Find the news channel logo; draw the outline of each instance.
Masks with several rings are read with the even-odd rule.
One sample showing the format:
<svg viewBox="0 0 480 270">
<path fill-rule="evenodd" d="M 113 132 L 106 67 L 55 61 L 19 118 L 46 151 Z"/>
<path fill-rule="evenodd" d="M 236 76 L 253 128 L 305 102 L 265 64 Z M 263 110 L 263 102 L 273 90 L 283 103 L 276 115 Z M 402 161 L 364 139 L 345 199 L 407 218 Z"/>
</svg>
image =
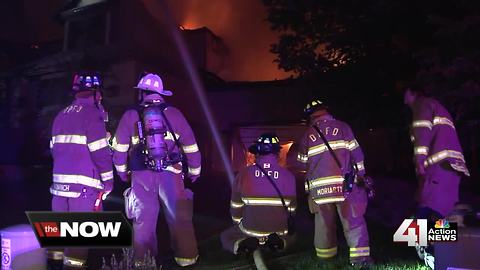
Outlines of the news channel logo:
<svg viewBox="0 0 480 270">
<path fill-rule="evenodd" d="M 133 238 L 132 227 L 121 212 L 25 212 L 28 218 L 38 240 L 42 248 L 53 247 L 86 247 L 90 248 L 99 247 L 131 247 Z"/>
<path fill-rule="evenodd" d="M 444 219 L 440 219 L 435 222 L 430 222 L 426 219 L 405 219 L 394 234 L 393 239 L 394 242 L 407 242 L 409 246 L 422 246 L 426 247 L 429 243 L 436 242 L 456 242 L 458 238 L 458 231 L 457 224 Z"/>
</svg>

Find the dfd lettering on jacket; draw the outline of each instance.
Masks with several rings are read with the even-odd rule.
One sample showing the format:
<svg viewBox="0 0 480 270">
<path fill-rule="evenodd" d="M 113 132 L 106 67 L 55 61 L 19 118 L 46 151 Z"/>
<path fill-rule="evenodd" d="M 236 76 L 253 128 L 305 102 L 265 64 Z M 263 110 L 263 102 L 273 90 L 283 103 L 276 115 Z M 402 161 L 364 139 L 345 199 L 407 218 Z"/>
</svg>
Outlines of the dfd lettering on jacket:
<svg viewBox="0 0 480 270">
<path fill-rule="evenodd" d="M 321 130 L 325 136 L 331 135 L 333 136 L 337 136 L 339 132 L 339 129 L 337 127 L 333 128 L 327 126 L 322 130 Z M 317 140 L 317 136 L 313 134 L 310 134 L 309 137 L 312 142 L 316 142 Z"/>
<path fill-rule="evenodd" d="M 275 170 L 266 170 L 268 176 L 275 178 L 273 179 L 278 179 L 279 177 L 279 172 Z M 263 172 L 258 169 L 256 169 L 255 172 L 255 177 L 257 178 L 264 177 L 265 175 Z M 270 164 L 268 163 L 264 163 L 263 166 L 265 169 L 269 169 L 270 168 Z"/>
</svg>

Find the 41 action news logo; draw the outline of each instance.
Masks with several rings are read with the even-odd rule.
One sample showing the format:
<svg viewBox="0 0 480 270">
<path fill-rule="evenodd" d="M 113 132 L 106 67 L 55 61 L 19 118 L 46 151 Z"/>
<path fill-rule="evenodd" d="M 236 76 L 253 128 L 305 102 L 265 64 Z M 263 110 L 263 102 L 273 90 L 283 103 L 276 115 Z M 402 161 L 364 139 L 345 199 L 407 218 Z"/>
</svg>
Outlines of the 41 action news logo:
<svg viewBox="0 0 480 270">
<path fill-rule="evenodd" d="M 427 246 L 429 242 L 455 242 L 458 238 L 457 224 L 444 219 L 439 219 L 434 223 L 430 223 L 425 219 L 405 219 L 395 233 L 393 238 L 394 242 L 407 242 L 409 246 Z"/>
<path fill-rule="evenodd" d="M 42 247 L 128 247 L 132 245 L 132 230 L 130 225 L 121 212 L 26 212 L 35 233 L 39 242 Z"/>
</svg>

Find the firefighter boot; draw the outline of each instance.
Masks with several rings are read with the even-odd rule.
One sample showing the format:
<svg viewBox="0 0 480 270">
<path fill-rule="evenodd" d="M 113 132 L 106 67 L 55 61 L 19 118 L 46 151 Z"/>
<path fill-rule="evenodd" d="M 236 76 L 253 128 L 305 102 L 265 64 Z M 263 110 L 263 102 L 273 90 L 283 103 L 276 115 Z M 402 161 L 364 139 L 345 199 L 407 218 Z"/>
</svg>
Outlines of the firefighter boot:
<svg viewBox="0 0 480 270">
<path fill-rule="evenodd" d="M 258 247 L 259 245 L 259 241 L 257 238 L 253 237 L 249 237 L 239 243 L 238 252 L 240 254 L 245 254 L 249 255 L 255 251 Z"/>
<path fill-rule="evenodd" d="M 266 243 L 269 248 L 273 251 L 281 251 L 285 248 L 285 244 L 283 240 L 275 233 L 269 235 Z"/>
<path fill-rule="evenodd" d="M 369 257 L 364 257 L 360 259 L 351 260 L 350 263 L 350 264 L 353 268 L 354 269 L 362 270 L 366 270 L 370 269 L 373 265 L 373 260 Z"/>
</svg>

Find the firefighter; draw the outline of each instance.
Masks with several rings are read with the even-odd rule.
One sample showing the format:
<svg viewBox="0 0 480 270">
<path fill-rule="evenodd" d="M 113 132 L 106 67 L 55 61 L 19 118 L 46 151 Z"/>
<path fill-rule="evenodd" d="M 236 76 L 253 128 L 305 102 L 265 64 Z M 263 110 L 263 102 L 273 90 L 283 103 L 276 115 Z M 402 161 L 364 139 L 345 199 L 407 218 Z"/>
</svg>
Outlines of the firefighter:
<svg viewBox="0 0 480 270">
<path fill-rule="evenodd" d="M 287 234 L 292 221 L 296 206 L 296 193 L 295 178 L 293 174 L 278 164 L 278 155 L 281 149 L 278 137 L 270 132 L 260 136 L 254 144 L 249 147 L 249 152 L 255 155 L 255 164 L 246 167 L 239 172 L 232 187 L 232 192 L 230 205 L 232 218 L 235 225 L 222 233 L 221 238 L 222 244 L 225 249 L 235 254 L 252 251 L 260 244 L 267 244 L 274 249 L 281 249 L 285 248 L 287 240 L 291 239 Z M 283 205 L 279 192 L 283 198 L 285 205 Z M 274 183 L 269 182 L 267 174 Z M 273 184 L 277 185 L 277 192 Z"/>
<path fill-rule="evenodd" d="M 404 103 L 411 108 L 413 115 L 413 121 L 411 125 L 411 138 L 414 145 L 414 155 L 415 167 L 419 182 L 418 196 L 419 202 L 419 206 L 417 212 L 417 218 L 431 218 L 436 219 L 445 217 L 453 210 L 455 205 L 458 200 L 459 184 L 462 175 L 469 176 L 469 174 L 452 118 L 447 110 L 435 99 L 424 96 L 423 92 L 414 84 L 405 90 L 404 97 Z"/>
<path fill-rule="evenodd" d="M 171 236 L 170 237 L 176 263 L 181 266 L 187 266 L 195 264 L 198 258 L 197 244 L 192 222 L 193 210 L 192 192 L 184 187 L 183 175 L 187 175 L 193 182 L 197 180 L 201 171 L 201 156 L 192 129 L 183 115 L 178 109 L 166 103 L 163 96 L 171 96 L 173 92 L 163 89 L 162 79 L 156 74 L 147 74 L 141 78 L 136 88 L 139 90 L 139 103 L 138 108 L 127 110 L 123 115 L 119 123 L 113 142 L 114 153 L 113 157 L 116 170 L 123 181 L 128 181 L 131 172 L 131 188 L 123 194 L 126 195 L 127 215 L 133 219 L 135 256 L 138 265 L 148 252 L 155 256 L 157 252 L 157 242 L 156 231 L 158 214 L 161 208 L 166 218 Z"/>
<path fill-rule="evenodd" d="M 75 75 L 72 88 L 75 98 L 73 103 L 58 113 L 54 121 L 52 129 L 52 138 L 50 143 L 53 160 L 53 183 L 50 189 L 52 196 L 52 211 L 67 212 L 87 212 L 100 210 L 98 203 L 100 198 L 104 198 L 113 190 L 113 170 L 112 161 L 107 142 L 107 134 L 104 121 L 104 112 L 100 103 L 102 99 L 100 76 L 94 72 L 82 72 Z M 61 251 L 52 250 L 48 252 L 49 258 L 53 260 L 63 259 L 64 269 L 85 269 L 88 253 L 88 249 L 66 249 L 64 256 Z"/>
<path fill-rule="evenodd" d="M 354 266 L 367 267 L 371 264 L 368 232 L 364 216 L 367 205 L 367 195 L 365 190 L 356 183 L 365 173 L 363 153 L 349 125 L 336 119 L 330 114 L 326 105 L 319 100 L 313 100 L 305 107 L 304 112 L 309 121 L 309 125 L 300 144 L 297 160 L 306 171 L 306 177 L 305 188 L 308 194 L 308 201 L 310 212 L 315 214 L 315 231 L 314 244 L 317 256 L 321 259 L 329 259 L 337 255 L 336 213 L 339 215 L 350 252 L 350 263 Z M 358 175 L 357 180 L 353 181 L 351 175 L 356 170 Z M 319 131 L 322 133 L 334 153 L 331 152 Z"/>
<path fill-rule="evenodd" d="M 418 182 L 416 219 L 427 219 L 432 222 L 445 217 L 451 213 L 459 198 L 459 187 L 461 176 L 470 176 L 452 118 L 449 113 L 437 100 L 425 96 L 422 90 L 417 85 L 413 84 L 404 92 L 404 103 L 412 109 L 413 119 L 411 126 L 411 138 L 414 145 L 414 161 Z M 433 269 L 433 246 L 424 247 L 416 246 L 417 253 L 424 262 Z"/>
</svg>

